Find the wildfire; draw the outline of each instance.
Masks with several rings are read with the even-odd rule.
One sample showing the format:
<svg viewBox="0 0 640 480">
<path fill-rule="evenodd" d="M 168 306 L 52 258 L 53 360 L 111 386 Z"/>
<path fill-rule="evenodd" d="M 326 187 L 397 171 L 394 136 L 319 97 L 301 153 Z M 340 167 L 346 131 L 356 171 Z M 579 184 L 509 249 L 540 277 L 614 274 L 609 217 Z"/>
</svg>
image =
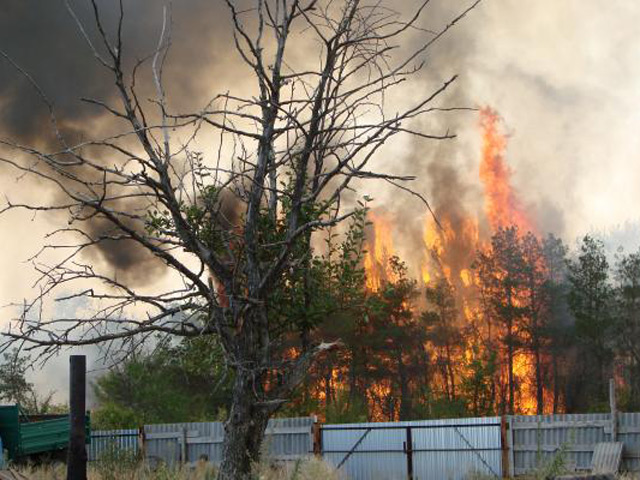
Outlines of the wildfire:
<svg viewBox="0 0 640 480">
<path fill-rule="evenodd" d="M 530 391 L 531 389 L 526 380 L 531 377 L 534 372 L 533 366 L 531 365 L 529 355 L 523 352 L 514 355 L 514 373 L 520 384 L 521 396 L 520 394 L 519 410 L 524 414 L 536 414 L 536 398 Z"/>
<path fill-rule="evenodd" d="M 393 243 L 391 222 L 383 215 L 369 212 L 369 220 L 372 226 L 373 235 L 368 236 L 367 241 L 368 245 L 367 250 L 364 256 L 364 266 L 366 274 L 366 283 L 368 290 L 375 292 L 379 290 L 384 279 L 394 281 L 394 274 L 389 265 L 389 260 L 395 253 Z"/>
<path fill-rule="evenodd" d="M 482 155 L 479 174 L 485 189 L 485 211 L 491 226 L 494 231 L 501 227 L 516 225 L 521 232 L 533 231 L 532 224 L 522 208 L 521 203 L 510 182 L 512 172 L 505 162 L 505 155 L 507 144 L 507 137 L 500 130 L 500 118 L 496 111 L 487 107 L 480 111 L 480 123 L 483 134 L 482 139 Z"/>
<path fill-rule="evenodd" d="M 453 286 L 457 288 L 467 288 L 473 286 L 473 279 L 469 268 L 479 244 L 478 222 L 470 217 L 459 217 L 452 219 L 444 213 L 439 219 L 439 226 L 430 215 L 425 223 L 423 237 L 425 252 L 422 267 L 422 278 L 425 285 L 429 283 L 433 278 L 444 278 Z"/>
<path fill-rule="evenodd" d="M 483 318 L 478 282 L 471 267 L 476 257 L 477 251 L 486 247 L 491 234 L 501 228 L 516 225 L 520 232 L 536 231 L 534 222 L 528 215 L 511 183 L 512 172 L 506 162 L 507 138 L 501 127 L 501 120 L 496 111 L 490 108 L 483 108 L 480 113 L 480 128 L 482 144 L 479 172 L 479 179 L 484 188 L 484 218 L 477 218 L 462 207 L 452 209 L 448 204 L 436 209 L 436 221 L 430 214 L 425 221 L 422 239 L 424 249 L 419 274 L 424 286 L 429 287 L 444 279 L 450 284 L 455 295 L 462 329 L 469 325 L 482 334 L 489 345 L 495 336 L 490 329 L 491 319 Z M 385 280 L 394 281 L 394 274 L 388 261 L 395 253 L 393 237 L 393 219 L 379 211 L 368 215 L 371 226 L 367 236 L 367 250 L 364 256 L 367 290 L 374 292 L 379 290 Z M 535 376 L 530 352 L 518 351 L 514 357 L 514 375 L 519 385 L 516 403 L 520 412 L 533 414 L 536 410 L 536 399 L 531 385 L 526 382 Z M 390 385 L 381 383 L 372 385 L 368 393 L 369 401 L 376 417 L 381 414 L 382 400 L 392 394 Z M 459 365 L 467 364 L 473 356 L 472 345 L 457 353 Z M 479 229 L 480 224 L 488 224 L 490 231 Z M 497 375 L 505 382 L 504 370 Z"/>
</svg>

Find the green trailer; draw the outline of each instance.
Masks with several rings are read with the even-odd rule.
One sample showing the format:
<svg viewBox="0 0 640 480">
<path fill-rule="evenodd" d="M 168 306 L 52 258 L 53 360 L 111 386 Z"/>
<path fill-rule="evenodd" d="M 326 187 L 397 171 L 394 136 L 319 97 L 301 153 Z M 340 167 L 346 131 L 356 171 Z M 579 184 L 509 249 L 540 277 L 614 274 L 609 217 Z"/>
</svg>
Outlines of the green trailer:
<svg viewBox="0 0 640 480">
<path fill-rule="evenodd" d="M 29 417 L 23 413 L 18 405 L 0 405 L 0 436 L 3 448 L 6 450 L 10 461 L 17 462 L 44 456 L 58 457 L 63 456 L 69 441 L 70 423 L 68 415 L 45 416 Z M 89 442 L 90 436 L 89 418 L 87 416 L 87 443 Z"/>
</svg>

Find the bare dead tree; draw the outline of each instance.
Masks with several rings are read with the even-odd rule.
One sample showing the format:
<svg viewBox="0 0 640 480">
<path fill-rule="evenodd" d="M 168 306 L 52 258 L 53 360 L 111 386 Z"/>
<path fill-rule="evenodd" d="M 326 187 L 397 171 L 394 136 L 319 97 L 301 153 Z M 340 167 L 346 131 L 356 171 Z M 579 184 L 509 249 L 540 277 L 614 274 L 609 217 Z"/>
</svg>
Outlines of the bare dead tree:
<svg viewBox="0 0 640 480">
<path fill-rule="evenodd" d="M 313 237 L 358 215 L 362 207 L 343 198 L 368 179 L 388 183 L 427 201 L 407 185 L 413 178 L 370 168 L 371 160 L 390 139 L 401 133 L 432 141 L 453 138 L 451 133 L 425 133 L 414 128 L 416 119 L 442 109 L 436 101 L 457 78 L 448 78 L 422 98 L 415 98 L 407 108 L 393 110 L 384 98 L 420 72 L 425 53 L 478 4 L 477 0 L 435 33 L 419 27 L 430 1 L 424 0 L 406 21 L 382 3 L 365 4 L 358 0 L 254 0 L 247 9 L 235 0 L 225 0 L 233 23 L 235 48 L 256 82 L 256 96 L 218 94 L 199 113 L 171 111 L 163 82 L 163 68 L 170 40 L 167 9 L 157 49 L 148 59 L 156 95 L 150 103 L 142 102 L 135 76 L 145 61 L 125 69 L 123 38 L 124 11 L 120 1 L 120 16 L 114 33 L 103 25 L 96 0 L 91 0 L 98 37 L 94 39 L 67 3 L 67 7 L 95 58 L 112 75 L 119 98 L 118 106 L 96 98 L 86 101 L 105 110 L 122 127 L 117 135 L 70 144 L 59 130 L 53 105 L 31 77 L 3 54 L 33 85 L 48 107 L 60 147 L 50 152 L 2 139 L 2 162 L 57 189 L 57 203 L 7 203 L 2 212 L 20 208 L 35 212 L 62 212 L 69 222 L 51 233 L 32 263 L 39 273 L 38 295 L 27 303 L 7 334 L 9 339 L 52 356 L 62 347 L 101 343 L 107 347 L 125 342 L 140 342 L 154 334 L 187 337 L 217 335 L 234 378 L 232 405 L 227 422 L 220 479 L 248 479 L 252 463 L 257 460 L 268 419 L 289 397 L 317 356 L 332 345 L 301 340 L 292 355 L 284 356 L 282 347 L 284 337 L 300 328 L 295 317 L 283 320 L 273 314 L 272 295 L 285 284 L 287 272 L 306 267 Z M 82 255 L 102 244 L 115 242 L 140 248 L 162 262 L 180 280 L 175 288 L 143 293 L 115 275 L 102 273 Z M 42 318 L 40 307 L 49 297 L 59 301 L 83 298 L 92 310 L 87 316 Z M 218 155 L 208 159 L 191 145 L 195 138 L 205 136 L 220 140 Z M 291 58 L 293 36 L 315 50 L 303 60 Z M 51 251 L 58 256 L 54 263 L 43 261 Z"/>
</svg>

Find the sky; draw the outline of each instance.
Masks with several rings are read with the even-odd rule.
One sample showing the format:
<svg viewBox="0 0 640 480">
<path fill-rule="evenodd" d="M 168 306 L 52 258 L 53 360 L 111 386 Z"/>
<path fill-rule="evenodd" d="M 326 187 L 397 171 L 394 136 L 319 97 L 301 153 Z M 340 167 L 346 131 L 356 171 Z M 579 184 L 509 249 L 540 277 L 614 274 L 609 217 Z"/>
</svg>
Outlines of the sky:
<svg viewBox="0 0 640 480">
<path fill-rule="evenodd" d="M 446 99 L 449 105 L 495 108 L 509 137 L 506 156 L 516 190 L 544 232 L 555 232 L 572 245 L 576 238 L 590 231 L 611 232 L 612 244 L 638 248 L 640 194 L 640 116 L 640 3 L 634 0 L 614 0 L 604 3 L 597 0 L 485 0 L 427 54 L 425 68 L 416 80 L 391 101 L 404 102 L 415 93 L 430 90 L 455 73 L 460 77 Z M 6 0 L 0 12 L 0 49 L 32 76 L 55 105 L 66 128 L 76 139 L 111 128 L 107 119 L 78 100 L 81 96 L 110 99 L 114 96 L 111 81 L 95 61 L 60 0 Z M 172 4 L 173 43 L 166 76 L 173 108 L 193 110 L 220 91 L 251 88 L 250 80 L 233 50 L 228 13 L 220 1 L 184 0 Z M 406 140 L 398 143 L 378 161 L 399 171 L 417 173 L 416 189 L 436 204 L 454 199 L 471 211 L 482 208 L 478 169 L 480 141 L 477 115 L 470 113 L 439 117 L 424 128 L 453 128 L 459 137 L 446 145 Z M 26 260 L 38 250 L 46 233 L 60 223 L 61 218 L 12 212 L 0 217 L 0 305 L 5 305 L 33 295 L 34 274 Z M 27 81 L 5 60 L 0 59 L 0 137 L 44 147 L 52 143 L 46 111 Z M 132 59 L 152 50 L 160 31 L 163 0 L 126 1 L 125 44 Z M 407 221 L 399 222 L 395 236 L 405 240 L 419 235 L 425 213 L 418 202 L 376 185 L 370 188 L 378 207 L 399 214 Z M 0 189 L 5 197 L 47 199 L 53 195 L 47 189 L 0 166 Z M 64 400 L 66 396 L 66 356 L 33 373 L 33 379 L 44 389 L 55 389 Z M 426 28 L 439 28 L 472 1 L 456 0 L 432 0 L 423 20 Z M 73 0 L 73 7 L 92 35 L 86 1 Z M 131 272 L 147 271 L 150 265 L 135 255 L 124 260 Z M 116 1 L 100 1 L 107 25 L 112 21 Z M 98 252 L 95 262 L 115 262 L 121 252 Z M 294 55 L 304 56 L 309 45 L 302 41 Z M 400 10 L 414 6 L 414 0 L 394 3 Z M 10 317 L 11 308 L 0 309 L 0 316 Z M 98 355 L 90 348 L 90 362 Z"/>
</svg>

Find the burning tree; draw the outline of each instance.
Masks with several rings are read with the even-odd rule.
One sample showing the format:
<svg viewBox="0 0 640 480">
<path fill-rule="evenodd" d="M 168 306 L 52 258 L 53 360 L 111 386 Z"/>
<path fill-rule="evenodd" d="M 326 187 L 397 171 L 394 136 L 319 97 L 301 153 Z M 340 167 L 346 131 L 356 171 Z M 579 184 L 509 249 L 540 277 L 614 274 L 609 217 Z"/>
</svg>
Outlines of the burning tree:
<svg viewBox="0 0 640 480">
<path fill-rule="evenodd" d="M 29 81 L 48 108 L 58 145 L 50 151 L 4 139 L 2 163 L 55 188 L 58 193 L 50 203 L 8 201 L 2 212 L 16 209 L 63 214 L 68 222 L 53 231 L 34 260 L 40 293 L 26 305 L 7 335 L 14 342 L 40 349 L 46 359 L 63 347 L 101 343 L 114 348 L 124 342 L 138 343 L 155 334 L 181 337 L 216 336 L 223 348 L 224 358 L 234 377 L 220 479 L 249 478 L 251 466 L 258 458 L 267 421 L 288 399 L 316 357 L 334 345 L 312 341 L 310 334 L 328 313 L 320 291 L 335 291 L 343 276 L 323 277 L 327 265 L 340 260 L 348 271 L 356 253 L 349 251 L 340 259 L 315 254 L 314 239 L 346 221 L 354 233 L 363 227 L 363 205 L 344 198 L 360 181 L 377 180 L 411 191 L 404 183 L 414 178 L 370 169 L 370 161 L 393 136 L 407 134 L 428 140 L 451 139 L 449 132 L 430 134 L 412 129 L 412 121 L 439 108 L 434 103 L 455 80 L 453 76 L 402 110 L 394 110 L 384 103 L 388 93 L 421 71 L 420 58 L 477 4 L 478 0 L 438 32 L 418 28 L 429 1 L 421 2 L 407 21 L 382 4 L 366 5 L 357 0 L 334 2 L 287 0 L 259 0 L 255 2 L 227 1 L 235 48 L 254 80 L 256 90 L 248 96 L 225 93 L 217 95 L 197 113 L 172 110 L 162 76 L 171 39 L 167 9 L 156 49 L 148 58 L 129 66 L 122 34 L 126 22 L 122 4 L 113 30 L 103 21 L 96 0 L 91 0 L 96 33 L 85 26 L 67 2 L 67 7 L 89 49 L 114 82 L 118 103 L 88 98 L 89 107 L 104 109 L 119 127 L 115 134 L 73 142 L 57 119 L 54 106 L 33 78 L 4 53 L 3 57 Z M 173 274 L 171 285 L 140 290 L 113 272 L 103 272 L 86 259 L 87 252 L 107 245 L 154 258 Z M 44 318 L 37 313 L 47 299 L 86 301 L 88 314 Z M 198 150 L 196 138 L 218 139 L 217 153 L 210 156 Z M 292 55 L 293 35 L 315 50 L 303 57 Z M 391 54 L 411 33 L 414 48 L 396 56 Z M 149 82 L 139 73 L 149 63 Z M 426 36 L 416 46 L 415 33 Z M 150 102 L 142 100 L 154 91 Z"/>
</svg>

